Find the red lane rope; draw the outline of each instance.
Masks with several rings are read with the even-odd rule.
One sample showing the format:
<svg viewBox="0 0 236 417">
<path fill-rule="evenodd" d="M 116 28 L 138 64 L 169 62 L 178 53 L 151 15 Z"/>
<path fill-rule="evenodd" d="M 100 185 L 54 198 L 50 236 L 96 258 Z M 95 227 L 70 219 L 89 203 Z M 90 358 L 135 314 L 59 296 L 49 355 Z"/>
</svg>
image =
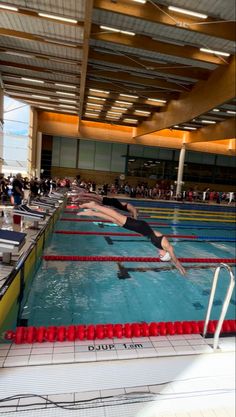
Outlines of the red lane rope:
<svg viewBox="0 0 236 417">
<path fill-rule="evenodd" d="M 114 256 L 93 256 L 59 255 L 45 255 L 41 258 L 48 261 L 86 261 L 90 262 L 94 261 L 101 262 L 161 262 L 160 258 L 154 257 L 136 257 Z M 178 258 L 180 262 L 187 263 L 229 263 L 236 264 L 236 259 L 230 258 Z"/>
<path fill-rule="evenodd" d="M 57 342 L 81 340 L 109 339 L 118 338 L 146 337 L 153 336 L 193 334 L 202 334 L 204 327 L 204 321 L 179 321 L 175 322 L 153 322 L 149 323 L 143 322 L 141 323 L 95 324 L 86 325 L 52 326 L 47 327 L 43 326 L 37 328 L 32 326 L 28 327 L 17 327 L 15 331 L 11 330 L 6 331 L 4 335 L 5 340 L 11 341 L 17 344 L 30 343 Z M 234 334 L 236 330 L 236 320 L 225 320 L 222 325 L 221 334 L 227 333 Z M 207 334 L 214 334 L 217 324 L 217 320 L 211 320 L 208 324 Z"/>
<path fill-rule="evenodd" d="M 59 234 L 78 235 L 88 235 L 115 236 L 135 236 L 139 237 L 143 235 L 140 234 L 134 233 L 112 232 L 103 232 L 83 231 L 75 231 L 61 230 L 57 230 L 53 233 Z M 165 234 L 166 237 L 179 238 L 197 239 L 197 236 L 189 235 L 173 235 Z"/>
</svg>

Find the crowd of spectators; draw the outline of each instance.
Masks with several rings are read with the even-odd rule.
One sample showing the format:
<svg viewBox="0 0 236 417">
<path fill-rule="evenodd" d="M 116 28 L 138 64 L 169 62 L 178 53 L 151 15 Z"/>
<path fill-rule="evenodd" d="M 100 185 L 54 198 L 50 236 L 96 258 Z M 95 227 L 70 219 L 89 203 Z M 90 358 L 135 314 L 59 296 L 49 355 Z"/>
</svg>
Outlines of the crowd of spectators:
<svg viewBox="0 0 236 417">
<path fill-rule="evenodd" d="M 118 194 L 133 198 L 144 198 L 156 200 L 172 200 L 192 202 L 221 203 L 229 204 L 235 201 L 235 192 L 216 191 L 209 188 L 201 191 L 196 187 L 183 190 L 180 194 L 176 196 L 176 185 L 168 181 L 161 180 L 153 186 L 149 186 L 148 183 L 139 183 L 135 186 L 116 178 L 113 184 L 105 183 L 99 186 L 92 180 L 87 181 L 81 180 L 79 174 L 75 179 L 63 178 L 23 178 L 20 173 L 13 176 L 4 178 L 4 174 L 0 175 L 0 200 L 2 205 L 19 205 L 23 199 L 29 202 L 33 199 L 40 195 L 46 195 L 58 188 L 65 188 L 69 189 L 75 185 L 85 188 L 88 192 L 96 192 L 101 195 L 114 194 Z"/>
</svg>

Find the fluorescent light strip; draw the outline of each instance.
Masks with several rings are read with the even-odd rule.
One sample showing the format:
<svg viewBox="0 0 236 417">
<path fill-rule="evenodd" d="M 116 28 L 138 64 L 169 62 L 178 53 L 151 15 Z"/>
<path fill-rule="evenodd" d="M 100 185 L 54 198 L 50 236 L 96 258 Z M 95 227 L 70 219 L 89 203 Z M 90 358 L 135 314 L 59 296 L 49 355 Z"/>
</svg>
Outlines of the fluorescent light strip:
<svg viewBox="0 0 236 417">
<path fill-rule="evenodd" d="M 110 92 L 109 91 L 105 91 L 96 89 L 89 88 L 89 92 L 90 91 L 106 94 L 110 94 Z"/>
<path fill-rule="evenodd" d="M 174 128 L 179 128 L 179 125 L 174 125 Z"/>
<path fill-rule="evenodd" d="M 18 11 L 18 8 L 12 6 L 4 5 L 0 5 L 0 9 L 1 8 L 5 10 L 14 11 Z"/>
<path fill-rule="evenodd" d="M 74 24 L 78 23 L 78 21 L 74 19 L 62 17 L 54 15 L 43 13 L 38 13 L 38 16 L 48 18 L 57 20 L 66 22 L 70 23 L 74 23 Z"/>
<path fill-rule="evenodd" d="M 32 82 L 44 84 L 44 81 L 40 80 L 34 79 L 23 77 L 21 77 L 22 80 Z"/>
<path fill-rule="evenodd" d="M 131 106 L 134 104 L 130 102 L 121 101 L 117 100 L 116 100 L 115 99 L 115 103 L 120 104 Z"/>
<path fill-rule="evenodd" d="M 166 103 L 166 100 L 158 99 L 149 98 L 146 100 L 150 101 L 164 103 Z"/>
<path fill-rule="evenodd" d="M 114 110 L 119 110 L 126 111 L 129 109 L 121 107 L 112 106 L 111 109 Z"/>
<path fill-rule="evenodd" d="M 220 110 L 216 108 L 214 108 L 213 111 L 215 112 L 219 112 Z"/>
<path fill-rule="evenodd" d="M 74 108 L 73 109 L 77 108 L 75 107 L 77 106 L 63 104 L 59 104 L 59 107 Z"/>
<path fill-rule="evenodd" d="M 65 92 L 60 91 L 56 91 L 57 94 L 69 96 L 74 96 L 75 98 L 76 95 L 77 94 Z"/>
<path fill-rule="evenodd" d="M 185 126 L 182 128 L 189 130 L 197 130 L 197 128 L 193 127 Z"/>
<path fill-rule="evenodd" d="M 135 34 L 134 32 L 126 31 L 111 27 L 107 26 L 100 25 L 100 29 L 101 29 L 113 32 L 125 34 L 132 36 L 136 35 Z"/>
<path fill-rule="evenodd" d="M 87 98 L 97 100 L 104 101 L 107 99 L 98 97 L 92 96 L 88 96 Z"/>
<path fill-rule="evenodd" d="M 139 121 L 135 119 L 128 119 L 127 118 L 123 119 L 124 122 L 135 123 Z"/>
<path fill-rule="evenodd" d="M 133 1 L 141 4 L 145 4 L 146 2 L 146 0 L 133 0 Z"/>
<path fill-rule="evenodd" d="M 59 98 L 60 103 L 61 102 L 70 103 L 75 103 L 76 104 L 77 103 L 76 100 L 65 99 L 61 98 L 63 99 Z"/>
<path fill-rule="evenodd" d="M 190 16 L 197 17 L 202 19 L 206 19 L 208 16 L 208 15 L 196 12 L 181 8 L 173 6 L 168 6 L 168 9 L 175 12 L 188 15 Z"/>
<path fill-rule="evenodd" d="M 202 123 L 209 124 L 215 124 L 216 122 L 217 121 L 207 120 L 201 120 Z"/>
<path fill-rule="evenodd" d="M 208 49 L 204 48 L 200 48 L 200 50 L 201 52 L 214 54 L 222 56 L 228 57 L 231 55 L 228 53 L 215 50 Z"/>
<path fill-rule="evenodd" d="M 27 54 L 23 53 L 11 51 L 4 51 L 4 53 L 15 56 L 23 57 L 28 58 L 34 58 L 34 55 Z"/>
<path fill-rule="evenodd" d="M 102 108 L 104 106 L 101 104 L 91 103 L 87 102 L 87 106 L 94 107 Z"/>
<path fill-rule="evenodd" d="M 56 86 L 68 88 L 74 89 L 78 88 L 76 86 L 63 84 L 57 83 L 55 83 Z"/>
<path fill-rule="evenodd" d="M 135 110 L 135 113 L 137 113 L 141 115 L 142 114 L 146 115 L 150 115 L 151 113 L 151 112 L 139 110 Z"/>
<path fill-rule="evenodd" d="M 44 96 L 32 94 L 31 97 L 42 99 L 50 100 L 50 97 L 46 96 Z"/>
<path fill-rule="evenodd" d="M 118 94 L 122 97 L 125 97 L 137 99 L 140 97 L 126 94 L 120 94 L 122 93 Z"/>
<path fill-rule="evenodd" d="M 85 115 L 88 116 L 96 117 L 99 116 L 95 113 L 87 113 L 86 111 Z"/>
<path fill-rule="evenodd" d="M 121 115 L 123 114 L 121 113 L 110 111 L 109 111 L 106 113 L 110 115 L 111 114 L 122 116 Z"/>
<path fill-rule="evenodd" d="M 236 111 L 228 110 L 227 109 L 226 113 L 231 114 L 236 114 Z"/>
</svg>

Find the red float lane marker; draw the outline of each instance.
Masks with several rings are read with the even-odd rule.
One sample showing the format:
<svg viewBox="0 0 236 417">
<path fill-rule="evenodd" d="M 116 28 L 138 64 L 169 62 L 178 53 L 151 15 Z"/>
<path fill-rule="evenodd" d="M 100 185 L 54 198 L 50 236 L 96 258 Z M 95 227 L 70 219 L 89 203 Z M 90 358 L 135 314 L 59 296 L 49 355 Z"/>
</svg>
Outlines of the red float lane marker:
<svg viewBox="0 0 236 417">
<path fill-rule="evenodd" d="M 92 256 L 60 255 L 45 255 L 41 258 L 48 261 L 81 261 L 94 262 L 92 261 L 101 262 L 157 262 L 161 262 L 160 258 L 154 257 L 135 257 L 113 256 Z M 236 264 L 236 259 L 230 258 L 178 258 L 180 262 L 187 263 L 227 263 Z"/>
<path fill-rule="evenodd" d="M 92 235 L 111 236 L 132 236 L 141 237 L 142 235 L 135 233 L 112 232 L 103 232 L 83 231 L 75 231 L 61 230 L 57 230 L 53 233 L 59 234 L 78 235 Z M 197 239 L 198 238 L 197 236 L 189 235 L 171 235 L 165 234 L 166 237 L 179 238 Z"/>
<path fill-rule="evenodd" d="M 176 322 L 163 322 L 121 323 L 114 324 L 110 323 L 104 324 L 76 325 L 62 326 L 21 327 L 17 327 L 16 330 L 9 330 L 5 332 L 4 339 L 17 344 L 30 343 L 57 342 L 81 340 L 110 339 L 116 338 L 120 339 L 125 338 L 139 337 L 162 336 L 167 335 L 202 334 L 204 327 L 204 321 L 178 321 Z M 235 334 L 236 328 L 236 320 L 225 320 L 222 325 L 221 334 L 228 333 Z M 208 324 L 207 334 L 214 334 L 217 324 L 217 320 L 211 320 Z"/>
</svg>

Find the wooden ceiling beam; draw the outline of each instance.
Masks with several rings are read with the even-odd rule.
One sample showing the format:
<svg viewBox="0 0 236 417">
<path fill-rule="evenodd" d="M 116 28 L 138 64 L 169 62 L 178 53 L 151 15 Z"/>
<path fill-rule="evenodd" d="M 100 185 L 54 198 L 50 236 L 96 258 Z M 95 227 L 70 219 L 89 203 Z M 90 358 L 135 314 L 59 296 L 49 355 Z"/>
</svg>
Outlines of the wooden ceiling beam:
<svg viewBox="0 0 236 417">
<path fill-rule="evenodd" d="M 150 133 L 171 127 L 178 124 L 185 123 L 205 113 L 227 101 L 232 100 L 235 96 L 235 82 L 236 78 L 235 69 L 236 58 L 233 56 L 228 66 L 217 68 L 206 82 L 199 82 L 188 95 L 184 95 L 177 100 L 173 100 L 168 103 L 164 111 L 153 115 L 152 119 L 141 124 L 136 130 L 135 137 L 141 136 Z"/>
<path fill-rule="evenodd" d="M 60 88 L 57 86 L 54 87 L 56 88 L 49 88 L 45 86 L 34 84 L 33 86 L 33 83 L 29 85 L 27 82 L 23 83 L 24 82 L 21 83 L 6 81 L 3 80 L 5 88 L 8 89 L 6 88 L 16 89 L 18 86 L 20 92 L 21 90 L 21 88 L 25 90 L 36 90 L 41 91 L 46 93 L 49 92 L 55 93 Z M 67 89 L 66 92 L 71 93 L 76 93 L 78 92 L 74 89 L 69 91 Z M 68 98 L 69 99 L 70 99 L 69 95 Z M 47 83 L 47 81 L 44 82 Z M 70 98 L 73 99 L 73 97 Z"/>
<path fill-rule="evenodd" d="M 48 61 L 49 60 L 55 61 L 63 64 L 77 65 L 81 66 L 81 61 L 79 60 L 74 59 L 74 60 L 68 58 L 68 59 L 63 57 L 59 57 L 55 55 L 49 54 L 42 54 L 38 52 L 34 51 L 30 51 L 26 49 L 19 49 L 8 47 L 6 47 L 0 46 L 0 52 L 12 52 L 15 54 L 19 53 L 19 57 L 21 53 L 27 55 L 32 56 L 32 58 L 40 59 Z M 5 55 L 9 56 L 8 54 Z"/>
<path fill-rule="evenodd" d="M 226 65 L 227 61 L 221 59 L 213 54 L 201 52 L 199 48 L 190 46 L 186 46 L 184 47 L 166 43 L 155 40 L 148 36 L 135 34 L 135 36 L 131 36 L 120 33 L 111 32 L 102 30 L 99 26 L 93 25 L 92 33 L 91 34 L 91 38 L 98 41 L 102 41 L 116 44 L 132 48 L 143 49 L 154 52 L 158 52 L 158 53 L 176 57 L 181 58 L 189 59 L 198 61 L 218 65 Z"/>
<path fill-rule="evenodd" d="M 0 60 L 0 65 L 2 66 L 18 68 L 25 70 L 35 71 L 38 72 L 55 74 L 56 73 L 61 74 L 65 76 L 66 75 L 72 76 L 77 78 L 81 78 L 80 77 L 76 72 L 74 73 L 69 72 L 64 73 L 63 70 L 50 69 L 42 67 L 35 66 L 22 64 L 15 62 L 8 61 L 4 61 Z"/>
<path fill-rule="evenodd" d="M 57 83 L 59 83 L 71 86 L 76 86 L 75 82 L 74 84 L 69 82 L 61 81 L 57 79 L 58 80 L 53 80 L 45 78 L 46 77 L 38 77 L 36 78 L 45 82 L 43 83 L 46 83 L 54 85 Z M 15 79 L 16 80 L 20 80 L 22 76 L 16 75 L 12 73 L 2 72 L 1 74 L 5 85 L 9 83 L 10 85 L 10 81 L 8 80 L 4 80 L 7 78 Z M 35 86 L 37 85 L 32 83 L 30 86 L 30 84 L 25 81 L 24 83 L 22 79 L 22 83 L 17 83 L 17 81 L 13 81 L 12 80 L 11 85 L 13 84 L 17 86 L 22 86 L 26 88 L 27 88 L 28 85 L 29 87 L 32 85 L 33 88 L 34 84 Z M 24 76 L 27 78 L 32 78 L 32 76 L 26 75 Z M 71 90 L 68 90 L 68 92 L 78 91 L 75 89 Z M 58 89 L 58 86 L 55 86 L 55 89 Z M 77 86 L 78 88 L 80 87 L 78 86 Z"/>
<path fill-rule="evenodd" d="M 112 54 L 112 50 L 110 54 L 102 53 L 98 52 L 94 50 L 90 50 L 89 58 L 97 61 L 101 61 L 105 62 L 109 64 L 129 66 L 133 68 L 142 69 L 148 69 L 152 68 L 153 72 L 156 71 L 168 76 L 168 74 L 184 77 L 200 80 L 206 80 L 209 76 L 211 72 L 210 70 L 206 69 L 189 66 L 185 66 L 176 64 L 163 64 L 155 63 L 155 60 L 153 58 L 153 62 L 147 61 L 140 57 L 140 64 L 139 62 L 139 58 L 135 56 L 135 62 L 134 59 L 130 60 L 126 56 Z"/>
<path fill-rule="evenodd" d="M 168 7 L 161 5 L 157 7 L 147 1 L 147 3 L 137 7 L 137 4 L 128 0 L 120 0 L 115 2 L 108 0 L 95 0 L 94 8 L 124 15 L 140 19 L 173 27 L 180 27 L 187 30 L 232 41 L 235 41 L 236 26 L 234 22 L 227 22 L 223 20 L 219 23 L 220 19 L 216 19 L 209 17 L 206 19 L 200 21 L 205 24 L 198 24 L 200 19 L 199 18 L 189 17 L 185 15 L 181 15 L 169 10 Z"/>
<path fill-rule="evenodd" d="M 18 31 L 11 29 L 0 28 L 0 35 L 2 36 L 9 37 L 13 37 L 18 39 L 22 39 L 26 40 L 39 42 L 43 43 L 56 45 L 66 47 L 70 47 L 76 49 L 81 49 L 83 45 L 73 43 L 66 40 L 61 39 L 57 39 L 47 38 L 47 36 L 40 36 L 25 32 L 19 31 Z"/>
<path fill-rule="evenodd" d="M 185 132 L 185 143 L 187 144 L 201 142 L 206 142 L 220 140 L 231 139 L 235 138 L 236 134 L 236 127 L 235 120 L 236 119 L 232 118 L 228 120 L 227 120 L 217 123 L 214 125 L 206 126 L 193 132 Z"/>
</svg>

